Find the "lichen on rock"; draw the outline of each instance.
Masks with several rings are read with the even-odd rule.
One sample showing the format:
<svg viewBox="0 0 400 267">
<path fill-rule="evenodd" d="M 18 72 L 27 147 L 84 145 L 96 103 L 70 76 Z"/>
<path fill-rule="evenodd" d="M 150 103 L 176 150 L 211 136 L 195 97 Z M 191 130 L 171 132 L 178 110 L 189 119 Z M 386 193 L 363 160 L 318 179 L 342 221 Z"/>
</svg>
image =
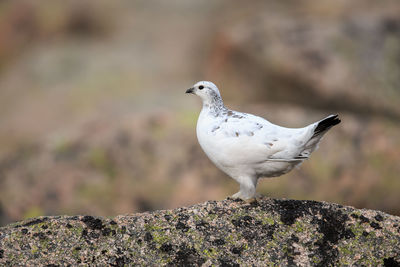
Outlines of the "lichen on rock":
<svg viewBox="0 0 400 267">
<path fill-rule="evenodd" d="M 189 207 L 129 215 L 118 216 L 112 219 L 87 216 L 53 216 L 36 218 L 16 223 L 0 228 L 0 265 L 55 265 L 59 266 L 80 264 L 122 266 L 126 265 L 195 266 L 243 266 L 252 265 L 259 266 L 288 265 L 292 266 L 371 265 L 395 266 L 400 263 L 400 218 L 378 211 L 357 209 L 324 202 L 289 200 L 281 200 L 265 198 L 250 204 L 237 200 L 211 201 Z"/>
</svg>

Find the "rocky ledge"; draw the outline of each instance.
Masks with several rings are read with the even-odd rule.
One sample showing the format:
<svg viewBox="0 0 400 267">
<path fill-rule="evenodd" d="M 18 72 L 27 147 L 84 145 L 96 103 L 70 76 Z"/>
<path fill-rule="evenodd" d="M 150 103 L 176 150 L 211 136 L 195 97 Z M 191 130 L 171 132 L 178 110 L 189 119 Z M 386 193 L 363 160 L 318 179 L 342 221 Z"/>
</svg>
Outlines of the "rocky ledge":
<svg viewBox="0 0 400 267">
<path fill-rule="evenodd" d="M 344 265 L 369 266 L 373 265 L 398 266 L 400 262 L 400 218 L 379 211 L 360 209 L 322 202 L 311 201 L 283 200 L 265 198 L 250 204 L 237 200 L 212 201 L 184 208 L 121 216 L 113 218 L 101 218 L 89 216 L 60 216 L 40 217 L 16 223 L 0 228 L 0 265 L 56 266 L 97 265 L 106 265 L 117 266 L 132 265 L 211 266 L 261 266 L 278 265 L 318 266 Z"/>
</svg>

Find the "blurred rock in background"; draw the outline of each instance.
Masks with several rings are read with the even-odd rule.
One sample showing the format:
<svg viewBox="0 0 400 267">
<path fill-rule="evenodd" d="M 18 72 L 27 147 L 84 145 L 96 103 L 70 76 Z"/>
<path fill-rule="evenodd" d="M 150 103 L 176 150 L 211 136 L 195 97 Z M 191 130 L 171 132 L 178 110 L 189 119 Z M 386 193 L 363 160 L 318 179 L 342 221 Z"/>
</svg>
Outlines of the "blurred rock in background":
<svg viewBox="0 0 400 267">
<path fill-rule="evenodd" d="M 400 15 L 400 5 L 395 1 L 290 1 L 286 3 L 253 1 L 252 5 L 225 0 L 201 2 L 176 0 L 171 2 L 113 1 L 75 1 L 63 2 L 5 1 L 0 4 L 0 183 L 0 224 L 38 215 L 69 214 L 86 214 L 106 216 L 187 205 L 212 199 L 222 199 L 236 192 L 238 185 L 214 166 L 200 149 L 195 134 L 196 120 L 201 107 L 199 99 L 184 94 L 185 89 L 199 80 L 212 80 L 218 85 L 227 105 L 231 108 L 260 115 L 275 123 L 290 127 L 301 127 L 332 113 L 339 113 L 343 122 L 327 134 L 320 147 L 300 168 L 282 177 L 260 181 L 259 192 L 272 197 L 323 200 L 364 208 L 378 209 L 400 216 L 400 164 Z"/>
</svg>

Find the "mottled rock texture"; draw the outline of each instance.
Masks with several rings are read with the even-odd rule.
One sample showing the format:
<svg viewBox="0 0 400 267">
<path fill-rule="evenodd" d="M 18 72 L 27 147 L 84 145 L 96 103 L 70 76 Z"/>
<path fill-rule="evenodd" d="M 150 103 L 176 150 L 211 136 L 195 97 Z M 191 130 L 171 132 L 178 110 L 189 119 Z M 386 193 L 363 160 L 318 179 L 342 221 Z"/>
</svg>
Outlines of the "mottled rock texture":
<svg viewBox="0 0 400 267">
<path fill-rule="evenodd" d="M 398 266 L 400 262 L 400 218 L 377 211 L 346 207 L 330 203 L 310 201 L 284 200 L 265 198 L 250 204 L 229 199 L 222 201 L 211 201 L 185 208 L 119 216 L 112 218 L 98 218 L 90 216 L 62 216 L 40 217 L 12 224 L 0 229 L 0 265 L 24 265 L 75 266 L 79 264 L 121 266 L 133 265 L 208 266 L 273 266 L 311 266 L 341 266 L 345 265 L 358 266 Z"/>
</svg>

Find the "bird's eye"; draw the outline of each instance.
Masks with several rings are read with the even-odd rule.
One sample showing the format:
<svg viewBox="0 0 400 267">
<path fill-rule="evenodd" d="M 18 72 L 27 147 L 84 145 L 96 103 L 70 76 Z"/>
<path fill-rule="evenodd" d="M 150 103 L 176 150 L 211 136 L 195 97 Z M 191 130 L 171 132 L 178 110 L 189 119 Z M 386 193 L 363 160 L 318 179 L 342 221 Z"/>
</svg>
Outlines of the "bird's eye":
<svg viewBox="0 0 400 267">
<path fill-rule="evenodd" d="M 199 88 L 201 90 L 205 87 L 201 85 L 197 88 Z"/>
</svg>

